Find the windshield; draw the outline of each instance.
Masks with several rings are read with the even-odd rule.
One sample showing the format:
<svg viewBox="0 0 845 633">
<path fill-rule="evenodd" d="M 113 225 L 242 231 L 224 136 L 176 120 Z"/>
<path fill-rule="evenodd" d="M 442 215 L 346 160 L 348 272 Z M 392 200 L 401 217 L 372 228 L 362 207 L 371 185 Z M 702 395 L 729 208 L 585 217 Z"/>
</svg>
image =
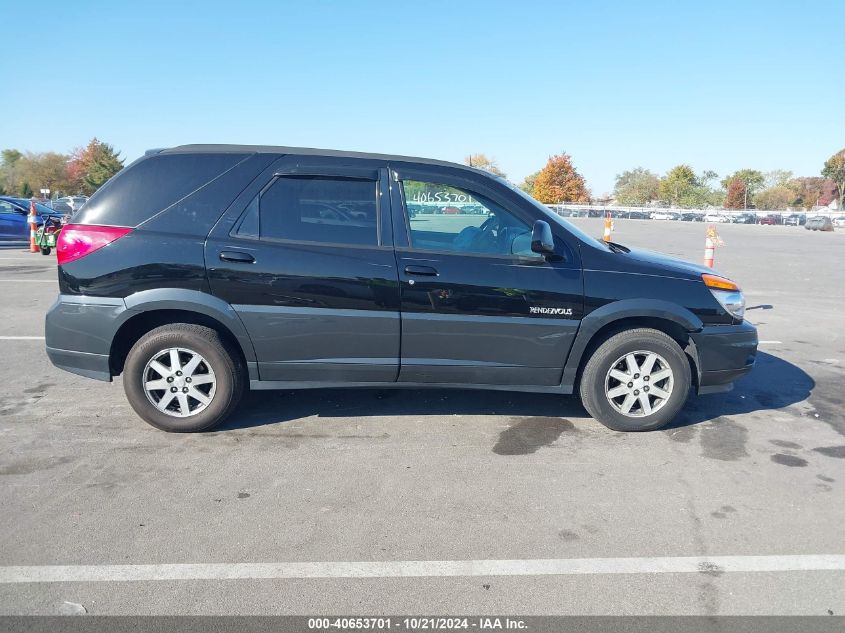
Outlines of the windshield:
<svg viewBox="0 0 845 633">
<path fill-rule="evenodd" d="M 543 212 L 546 216 L 582 241 L 593 246 L 602 248 L 606 250 L 610 248 L 604 242 L 591 236 L 575 225 L 551 210 L 518 187 L 512 183 L 503 178 L 496 176 L 495 178 L 524 199 L 531 203 L 534 207 Z"/>
</svg>

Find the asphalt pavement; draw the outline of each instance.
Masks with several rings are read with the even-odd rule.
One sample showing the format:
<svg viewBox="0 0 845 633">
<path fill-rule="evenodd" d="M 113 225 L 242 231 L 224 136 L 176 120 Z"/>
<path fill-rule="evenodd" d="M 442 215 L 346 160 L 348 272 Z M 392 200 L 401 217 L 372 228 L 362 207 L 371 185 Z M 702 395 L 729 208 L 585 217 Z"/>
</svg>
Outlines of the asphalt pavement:
<svg viewBox="0 0 845 633">
<path fill-rule="evenodd" d="M 121 384 L 92 381 L 54 369 L 44 353 L 43 318 L 57 292 L 55 259 L 13 248 L 0 249 L 0 596 L 1 614 L 51 614 L 82 610 L 94 614 L 470 614 L 845 614 L 845 281 L 845 231 L 818 233 L 792 227 L 727 225 L 717 228 L 725 243 L 716 252 L 716 270 L 736 279 L 747 293 L 749 319 L 757 325 L 761 341 L 758 366 L 729 393 L 693 398 L 670 429 L 642 434 L 615 433 L 590 419 L 574 397 L 475 391 L 415 390 L 330 390 L 251 393 L 222 429 L 197 435 L 165 434 L 141 422 L 128 407 Z M 616 220 L 613 240 L 702 261 L 705 227 L 700 223 Z M 593 235 L 601 235 L 601 219 L 572 220 Z"/>
</svg>

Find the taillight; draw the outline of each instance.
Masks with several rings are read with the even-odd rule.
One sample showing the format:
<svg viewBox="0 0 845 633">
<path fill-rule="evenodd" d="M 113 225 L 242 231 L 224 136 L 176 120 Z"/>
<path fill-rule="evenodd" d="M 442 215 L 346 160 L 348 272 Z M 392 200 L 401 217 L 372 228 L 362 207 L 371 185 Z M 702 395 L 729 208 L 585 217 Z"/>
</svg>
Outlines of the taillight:
<svg viewBox="0 0 845 633">
<path fill-rule="evenodd" d="M 56 251 L 58 264 L 63 265 L 83 257 L 111 243 L 130 232 L 132 228 L 94 225 L 82 225 L 68 224 L 63 227 L 57 239 Z"/>
</svg>

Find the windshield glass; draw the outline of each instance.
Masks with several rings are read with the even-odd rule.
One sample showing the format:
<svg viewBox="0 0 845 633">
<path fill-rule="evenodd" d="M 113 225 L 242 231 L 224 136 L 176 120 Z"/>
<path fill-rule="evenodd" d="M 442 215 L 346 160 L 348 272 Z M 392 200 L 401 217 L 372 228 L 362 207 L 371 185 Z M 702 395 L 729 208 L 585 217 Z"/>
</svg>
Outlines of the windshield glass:
<svg viewBox="0 0 845 633">
<path fill-rule="evenodd" d="M 604 242 L 591 236 L 575 225 L 559 215 L 529 195 L 517 186 L 503 178 L 497 176 L 496 179 L 503 183 L 510 189 L 532 204 L 536 208 L 540 210 L 550 219 L 574 235 L 587 244 L 606 249 L 610 248 Z"/>
</svg>

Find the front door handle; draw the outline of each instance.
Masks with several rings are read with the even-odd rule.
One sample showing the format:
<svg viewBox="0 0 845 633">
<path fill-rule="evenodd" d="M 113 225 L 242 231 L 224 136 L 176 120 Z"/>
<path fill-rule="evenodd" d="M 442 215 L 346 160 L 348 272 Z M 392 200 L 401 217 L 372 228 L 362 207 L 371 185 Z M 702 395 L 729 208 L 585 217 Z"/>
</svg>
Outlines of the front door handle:
<svg viewBox="0 0 845 633">
<path fill-rule="evenodd" d="M 409 275 L 432 276 L 438 276 L 438 272 L 435 268 L 427 266 L 415 265 L 409 265 L 404 268 L 405 273 Z"/>
<path fill-rule="evenodd" d="M 219 260 L 238 263 L 254 263 L 255 260 L 254 256 L 248 253 L 236 251 L 223 251 L 219 253 Z"/>
</svg>

